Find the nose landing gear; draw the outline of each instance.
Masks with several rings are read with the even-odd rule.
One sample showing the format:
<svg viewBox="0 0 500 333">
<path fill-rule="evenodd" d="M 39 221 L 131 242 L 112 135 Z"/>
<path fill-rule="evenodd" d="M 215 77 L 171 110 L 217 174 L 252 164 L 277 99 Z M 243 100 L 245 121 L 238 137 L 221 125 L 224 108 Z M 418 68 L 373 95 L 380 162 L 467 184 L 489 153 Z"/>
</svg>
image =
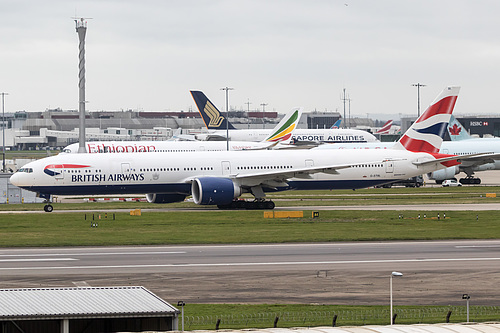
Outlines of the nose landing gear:
<svg viewBox="0 0 500 333">
<path fill-rule="evenodd" d="M 38 196 L 45 199 L 44 204 L 45 202 L 44 210 L 45 212 L 49 212 L 49 213 L 53 211 L 53 207 L 51 204 L 51 195 L 49 194 L 39 193 Z"/>
</svg>

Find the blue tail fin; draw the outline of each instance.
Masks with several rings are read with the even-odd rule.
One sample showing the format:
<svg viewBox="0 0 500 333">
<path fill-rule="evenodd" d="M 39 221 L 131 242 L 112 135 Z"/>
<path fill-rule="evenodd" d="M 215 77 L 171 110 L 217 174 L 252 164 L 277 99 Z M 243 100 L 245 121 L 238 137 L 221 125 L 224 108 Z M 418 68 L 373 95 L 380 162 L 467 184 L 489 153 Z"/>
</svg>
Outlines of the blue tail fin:
<svg viewBox="0 0 500 333">
<path fill-rule="evenodd" d="M 339 129 L 342 121 L 342 119 L 338 119 L 331 127 L 330 129 Z"/>
<path fill-rule="evenodd" d="M 471 139 L 471 137 L 467 132 L 465 129 L 457 119 L 452 115 L 450 121 L 450 122 L 447 128 L 451 141 L 459 141 L 464 140 Z"/>
<path fill-rule="evenodd" d="M 203 92 L 199 91 L 190 91 L 205 124 L 208 130 L 223 130 L 227 128 L 230 129 L 236 129 L 220 112 L 215 106 L 206 96 Z"/>
</svg>

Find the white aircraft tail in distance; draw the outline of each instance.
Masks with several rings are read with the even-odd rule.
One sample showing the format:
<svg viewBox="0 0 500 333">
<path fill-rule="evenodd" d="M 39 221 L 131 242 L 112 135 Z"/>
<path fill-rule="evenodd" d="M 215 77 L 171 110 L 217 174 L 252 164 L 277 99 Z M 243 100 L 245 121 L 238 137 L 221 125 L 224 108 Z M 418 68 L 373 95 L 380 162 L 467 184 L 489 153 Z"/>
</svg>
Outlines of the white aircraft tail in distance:
<svg viewBox="0 0 500 333">
<path fill-rule="evenodd" d="M 374 133 L 378 134 L 389 134 L 393 123 L 393 120 L 390 120 L 386 122 L 379 130 Z"/>
<path fill-rule="evenodd" d="M 230 140 L 247 141 L 261 141 L 271 132 L 267 129 L 236 129 L 207 97 L 202 91 L 190 91 L 209 133 L 207 134 L 201 134 L 197 136 L 200 140 L 208 140 L 212 138 L 225 138 L 228 131 Z M 296 128 L 292 135 L 293 142 L 313 142 L 317 143 L 326 142 L 332 143 L 337 142 L 374 142 L 378 141 L 374 135 L 366 131 L 351 129 L 304 129 Z"/>
<path fill-rule="evenodd" d="M 449 125 L 447 128 L 449 136 L 451 141 L 457 141 L 473 139 L 467 131 L 457 119 L 452 115 Z"/>
<path fill-rule="evenodd" d="M 163 203 L 182 201 L 191 194 L 195 203 L 201 205 L 216 205 L 220 208 L 249 208 L 274 209 L 274 203 L 265 199 L 265 193 L 270 191 L 328 189 L 354 189 L 374 186 L 409 178 L 459 163 L 459 156 L 438 153 L 442 140 L 439 135 L 446 127 L 458 93 L 458 88 L 450 88 L 445 96 L 429 107 L 392 149 L 359 151 L 355 150 L 271 150 L 198 152 L 172 153 L 74 154 L 61 154 L 28 163 L 11 177 L 10 181 L 16 186 L 38 193 L 40 197 L 50 199 L 52 195 L 69 195 L 147 194 L 148 202 Z M 255 197 L 254 201 L 236 200 L 244 193 L 250 193 Z M 47 204 L 45 210 L 52 211 L 52 205 Z"/>
</svg>

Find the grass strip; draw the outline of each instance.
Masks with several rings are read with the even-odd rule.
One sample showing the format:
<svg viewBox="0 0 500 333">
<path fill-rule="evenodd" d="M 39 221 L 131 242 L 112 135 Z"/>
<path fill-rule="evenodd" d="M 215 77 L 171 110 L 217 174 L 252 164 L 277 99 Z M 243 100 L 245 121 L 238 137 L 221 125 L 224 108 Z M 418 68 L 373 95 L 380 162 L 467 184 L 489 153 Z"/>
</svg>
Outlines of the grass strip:
<svg viewBox="0 0 500 333">
<path fill-rule="evenodd" d="M 142 212 L 142 216 L 132 216 L 127 212 L 110 213 L 95 211 L 69 213 L 11 214 L 0 214 L 0 247 L 52 246 L 97 246 L 130 245 L 197 244 L 317 242 L 362 241 L 469 239 L 500 239 L 500 211 L 464 212 L 446 212 L 446 219 L 441 211 L 439 220 L 436 212 L 354 211 L 321 211 L 319 218 L 312 218 L 312 211 L 304 211 L 304 218 L 264 218 L 263 211 L 153 212 Z"/>
<path fill-rule="evenodd" d="M 336 317 L 335 326 L 386 325 L 390 324 L 390 310 L 388 305 L 378 306 L 313 305 L 295 304 L 285 305 L 277 304 L 271 305 L 267 304 L 255 305 L 231 304 L 187 304 L 184 309 L 185 330 L 215 329 L 217 320 L 220 320 L 219 329 L 261 328 L 273 327 L 277 317 L 277 327 L 320 326 L 332 326 L 335 315 Z M 417 324 L 424 323 L 428 324 L 445 322 L 447 314 L 451 310 L 450 323 L 466 322 L 466 306 L 394 306 L 394 312 L 397 316 L 396 324 Z M 500 320 L 500 307 L 490 306 L 470 306 L 470 321 L 475 322 L 496 321 Z"/>
</svg>

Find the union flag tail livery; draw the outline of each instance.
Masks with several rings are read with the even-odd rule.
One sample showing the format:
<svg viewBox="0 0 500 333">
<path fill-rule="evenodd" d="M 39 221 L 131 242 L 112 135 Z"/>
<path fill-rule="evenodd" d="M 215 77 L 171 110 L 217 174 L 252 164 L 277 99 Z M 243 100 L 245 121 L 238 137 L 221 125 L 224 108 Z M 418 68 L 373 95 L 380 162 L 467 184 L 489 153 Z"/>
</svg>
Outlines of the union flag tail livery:
<svg viewBox="0 0 500 333">
<path fill-rule="evenodd" d="M 207 128 L 207 129 L 212 130 L 210 129 L 222 130 L 227 128 L 230 129 L 235 129 L 233 125 L 223 116 L 217 108 L 208 98 L 203 92 L 199 91 L 190 91 L 194 100 L 197 105 L 198 109 Z"/>
<path fill-rule="evenodd" d="M 457 99 L 460 87 L 446 87 L 434 101 L 406 132 L 394 146 L 399 149 L 403 148 L 409 151 L 416 152 L 422 152 L 434 154 L 438 153 L 443 141 L 443 137 L 447 127 Z"/>
<path fill-rule="evenodd" d="M 377 131 L 376 134 L 389 134 L 389 131 L 392 126 L 393 122 L 393 120 L 388 120 L 382 127 L 382 128 Z"/>
</svg>

